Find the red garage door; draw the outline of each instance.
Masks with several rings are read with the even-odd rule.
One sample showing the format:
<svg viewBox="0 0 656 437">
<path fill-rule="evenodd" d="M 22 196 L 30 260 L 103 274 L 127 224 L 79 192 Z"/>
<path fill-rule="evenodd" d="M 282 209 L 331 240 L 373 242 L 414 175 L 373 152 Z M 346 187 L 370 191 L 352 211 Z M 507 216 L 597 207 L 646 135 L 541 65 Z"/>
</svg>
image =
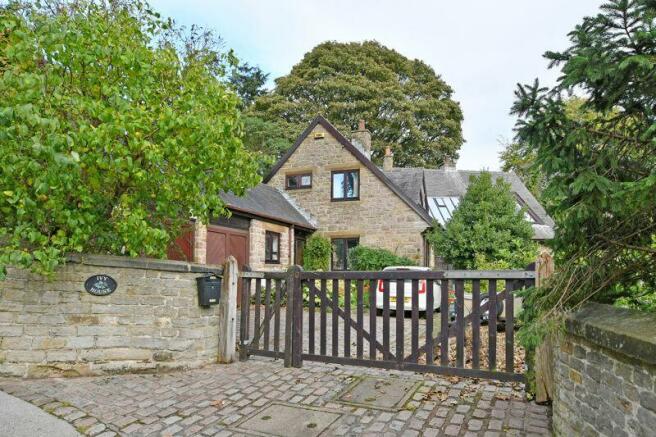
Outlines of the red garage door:
<svg viewBox="0 0 656 437">
<path fill-rule="evenodd" d="M 238 263 L 240 272 L 244 265 L 248 263 L 249 243 L 248 236 L 248 232 L 244 230 L 236 229 L 213 225 L 209 225 L 207 229 L 207 243 L 206 264 L 223 264 L 228 256 L 233 255 Z M 240 306 L 241 303 L 241 292 L 237 293 L 237 301 Z M 239 286 L 239 290 L 241 289 L 241 281 L 238 281 Z"/>
<path fill-rule="evenodd" d="M 207 251 L 206 260 L 207 264 L 223 264 L 227 257 L 231 255 L 235 257 L 241 270 L 243 266 L 248 263 L 248 232 L 244 230 L 236 229 L 213 225 L 209 225 L 207 229 Z"/>
</svg>

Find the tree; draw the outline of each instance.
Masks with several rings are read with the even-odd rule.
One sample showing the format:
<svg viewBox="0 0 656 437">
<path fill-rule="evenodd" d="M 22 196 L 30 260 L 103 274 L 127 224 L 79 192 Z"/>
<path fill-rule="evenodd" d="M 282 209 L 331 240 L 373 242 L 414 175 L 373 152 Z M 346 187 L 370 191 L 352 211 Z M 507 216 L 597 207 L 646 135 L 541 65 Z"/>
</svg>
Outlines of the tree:
<svg viewBox="0 0 656 437">
<path fill-rule="evenodd" d="M 532 150 L 517 142 L 507 142 L 504 149 L 499 155 L 502 163 L 501 169 L 505 172 L 514 172 L 537 199 L 540 199 L 546 182 L 544 174 L 535 163 L 535 154 Z"/>
<path fill-rule="evenodd" d="M 527 144 L 516 142 L 507 142 L 504 150 L 500 154 L 500 158 L 502 162 L 502 170 L 507 172 L 511 171 L 517 174 L 529 190 L 545 205 L 550 199 L 548 197 L 543 199 L 542 193 L 547 185 L 547 176 L 541 167 L 537 157 L 536 149 Z M 594 121 L 601 116 L 584 108 L 586 100 L 580 97 L 569 97 L 564 103 L 564 109 L 567 115 L 572 119 L 583 121 Z"/>
<path fill-rule="evenodd" d="M 483 172 L 478 176 L 471 176 L 469 187 L 452 216 L 450 220 L 443 229 L 437 224 L 429 235 L 429 240 L 434 246 L 436 253 L 458 269 L 480 269 L 493 264 L 499 268 L 522 268 L 534 261 L 537 254 L 537 245 L 532 240 L 533 231 L 531 226 L 524 218 L 524 210 L 517 207 L 517 202 L 511 191 L 509 184 L 500 178 L 493 181 L 491 173 Z"/>
<path fill-rule="evenodd" d="M 241 99 L 242 104 L 242 108 L 249 108 L 255 99 L 266 92 L 265 85 L 270 74 L 263 72 L 258 66 L 251 66 L 247 63 L 235 67 L 232 71 L 230 78 L 230 83 L 233 87 Z"/>
<path fill-rule="evenodd" d="M 395 164 L 399 166 L 439 167 L 446 156 L 456 160 L 463 141 L 461 129 L 462 113 L 457 102 L 452 100 L 452 90 L 425 62 L 410 59 L 374 41 L 361 43 L 348 43 L 326 42 L 315 47 L 294 67 L 289 75 L 277 79 L 275 90 L 256 99 L 251 114 L 278 124 L 283 128 L 289 144 L 303 131 L 309 121 L 319 112 L 344 132 L 350 132 L 361 118 L 365 119 L 373 137 L 373 159 L 381 162 L 385 146 L 391 146 L 395 154 Z"/>
<path fill-rule="evenodd" d="M 254 158 L 260 175 L 266 175 L 277 160 L 292 144 L 285 137 L 285 133 L 279 124 L 250 115 L 243 115 L 244 126 L 242 138 L 244 145 Z"/>
<path fill-rule="evenodd" d="M 543 195 L 558 226 L 554 246 L 560 268 L 549 284 L 534 295 L 536 319 L 545 321 L 590 299 L 611 303 L 621 299 L 639 302 L 656 288 L 656 102 L 656 3 L 648 0 L 610 0 L 595 17 L 586 17 L 569 35 L 571 46 L 563 52 L 546 52 L 552 67 L 559 66 L 562 73 L 556 85 L 550 88 L 541 87 L 538 82 L 518 87 L 513 112 L 518 116 L 516 141 L 525 147 L 524 154 L 533 154 L 547 181 Z M 585 98 L 578 112 L 567 110 L 570 96 L 577 93 Z"/>
<path fill-rule="evenodd" d="M 245 147 L 254 157 L 260 175 L 266 175 L 279 157 L 290 147 L 291 143 L 287 138 L 287 134 L 279 124 L 254 115 L 249 110 L 252 106 L 256 98 L 266 93 L 265 85 L 270 74 L 264 72 L 258 67 L 246 63 L 233 68 L 229 82 L 241 100 L 240 108 L 244 113 L 243 119 L 244 125 L 242 141 Z"/>
<path fill-rule="evenodd" d="M 0 272 L 10 264 L 50 273 L 70 251 L 157 256 L 163 256 L 170 242 L 191 215 L 207 221 L 208 215 L 225 213 L 219 192 L 227 189 L 239 194 L 257 182 L 255 167 L 239 139 L 242 129 L 236 96 L 226 88 L 223 78 L 231 63 L 231 55 L 212 50 L 207 38 L 179 40 L 172 26 L 140 1 L 108 2 L 81 0 L 43 5 L 12 2 L 0 7 L 0 150 Z"/>
</svg>

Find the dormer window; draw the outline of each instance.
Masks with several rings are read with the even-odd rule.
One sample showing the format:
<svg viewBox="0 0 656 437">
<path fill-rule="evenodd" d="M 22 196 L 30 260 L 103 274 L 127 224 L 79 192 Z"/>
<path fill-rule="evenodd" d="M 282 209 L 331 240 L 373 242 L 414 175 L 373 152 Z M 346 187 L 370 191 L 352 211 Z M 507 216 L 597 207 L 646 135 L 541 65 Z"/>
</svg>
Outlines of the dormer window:
<svg viewBox="0 0 656 437">
<path fill-rule="evenodd" d="M 286 178 L 286 189 L 290 190 L 293 189 L 303 189 L 312 187 L 312 173 L 303 173 L 305 174 L 287 175 Z"/>
<path fill-rule="evenodd" d="M 331 176 L 332 178 L 332 191 L 331 201 L 342 201 L 359 200 L 359 170 L 346 170 L 344 171 L 333 171 Z"/>
</svg>

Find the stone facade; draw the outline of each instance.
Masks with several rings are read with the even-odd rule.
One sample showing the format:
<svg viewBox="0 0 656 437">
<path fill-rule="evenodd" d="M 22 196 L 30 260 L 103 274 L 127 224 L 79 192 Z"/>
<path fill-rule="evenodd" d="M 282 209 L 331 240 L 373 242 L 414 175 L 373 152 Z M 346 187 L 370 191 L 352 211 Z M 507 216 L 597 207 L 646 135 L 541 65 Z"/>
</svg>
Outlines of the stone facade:
<svg viewBox="0 0 656 437">
<path fill-rule="evenodd" d="M 293 233 L 289 227 L 260 220 L 252 219 L 250 223 L 249 234 L 249 265 L 252 270 L 259 271 L 284 271 L 289 267 L 293 259 L 293 247 L 294 249 Z M 265 263 L 265 237 L 266 231 L 276 232 L 280 234 L 280 262 L 276 264 Z"/>
<path fill-rule="evenodd" d="M 330 238 L 343 237 L 358 237 L 361 245 L 388 249 L 400 256 L 407 256 L 421 264 L 424 258 L 424 248 L 422 232 L 430 226 L 423 219 L 353 155 L 340 144 L 322 125 L 318 124 L 302 143 L 270 180 L 268 184 L 288 194 L 298 205 L 318 222 L 318 233 Z M 335 202 L 331 201 L 331 172 L 335 170 L 349 170 L 360 169 L 360 183 L 359 200 Z M 312 172 L 312 187 L 307 189 L 285 190 L 285 175 Z"/>
<path fill-rule="evenodd" d="M 197 219 L 194 223 L 193 233 L 194 231 L 193 258 L 193 262 L 200 264 L 206 264 L 207 250 L 207 226 L 198 220 Z"/>
<path fill-rule="evenodd" d="M 618 309 L 605 305 L 591 304 L 567 321 L 567 332 L 559 348 L 555 352 L 553 416 L 554 433 L 564 436 L 582 435 L 599 436 L 653 436 L 656 429 L 656 315 Z"/>
<path fill-rule="evenodd" d="M 218 346 L 218 306 L 203 308 L 198 305 L 196 278 L 210 267 L 175 261 L 132 259 L 120 257 L 88 256 L 61 267 L 51 279 L 20 270 L 10 268 L 8 278 L 0 283 L 0 375 L 31 377 L 93 375 L 127 371 L 154 371 L 196 367 L 216 361 Z M 114 278 L 118 284 L 116 291 L 108 296 L 95 296 L 85 291 L 84 283 L 87 278 L 97 274 L 105 274 Z"/>
</svg>

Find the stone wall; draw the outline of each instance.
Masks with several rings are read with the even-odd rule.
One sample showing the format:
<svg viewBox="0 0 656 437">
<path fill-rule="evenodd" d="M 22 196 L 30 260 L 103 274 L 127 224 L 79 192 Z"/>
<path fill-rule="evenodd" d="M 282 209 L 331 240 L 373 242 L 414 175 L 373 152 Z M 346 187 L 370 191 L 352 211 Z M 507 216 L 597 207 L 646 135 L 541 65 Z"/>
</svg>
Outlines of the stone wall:
<svg viewBox="0 0 656 437">
<path fill-rule="evenodd" d="M 308 171 L 312 173 L 312 188 L 284 191 L 302 208 L 318 221 L 318 232 L 328 238 L 343 237 L 359 237 L 361 245 L 385 248 L 401 256 L 406 256 L 420 263 L 424 256 L 422 232 L 430 226 L 421 217 L 387 187 L 380 179 L 364 166 L 328 132 L 321 125 L 317 125 L 293 154 L 267 184 L 282 190 L 285 190 L 285 175 Z M 331 171 L 347 169 L 360 169 L 360 199 L 353 201 L 331 202 Z M 315 133 L 324 133 L 324 138 L 315 140 Z"/>
<path fill-rule="evenodd" d="M 605 305 L 589 304 L 578 313 L 568 319 L 566 333 L 559 348 L 555 351 L 555 385 L 553 405 L 553 422 L 555 434 L 565 436 L 581 435 L 602 436 L 653 436 L 656 428 L 656 315 L 630 310 L 624 310 Z"/>
<path fill-rule="evenodd" d="M 293 260 L 293 232 L 291 236 L 289 227 L 255 219 L 251 219 L 249 231 L 249 266 L 252 270 L 259 271 L 285 271 L 290 265 L 291 260 Z M 265 239 L 266 231 L 272 231 L 280 234 L 280 262 L 276 264 L 269 263 L 265 263 Z"/>
<path fill-rule="evenodd" d="M 176 261 L 136 259 L 101 256 L 86 256 L 73 260 L 63 267 L 50 279 L 21 270 L 10 269 L 8 278 L 0 283 L 0 375 L 31 377 L 91 375 L 128 371 L 153 371 L 194 367 L 216 361 L 218 342 L 218 305 L 206 309 L 198 305 L 196 278 L 205 272 L 221 270 L 215 266 L 205 266 Z M 95 296 L 85 291 L 84 283 L 87 278 L 97 274 L 107 274 L 118 282 L 118 288 L 109 296 Z"/>
</svg>

